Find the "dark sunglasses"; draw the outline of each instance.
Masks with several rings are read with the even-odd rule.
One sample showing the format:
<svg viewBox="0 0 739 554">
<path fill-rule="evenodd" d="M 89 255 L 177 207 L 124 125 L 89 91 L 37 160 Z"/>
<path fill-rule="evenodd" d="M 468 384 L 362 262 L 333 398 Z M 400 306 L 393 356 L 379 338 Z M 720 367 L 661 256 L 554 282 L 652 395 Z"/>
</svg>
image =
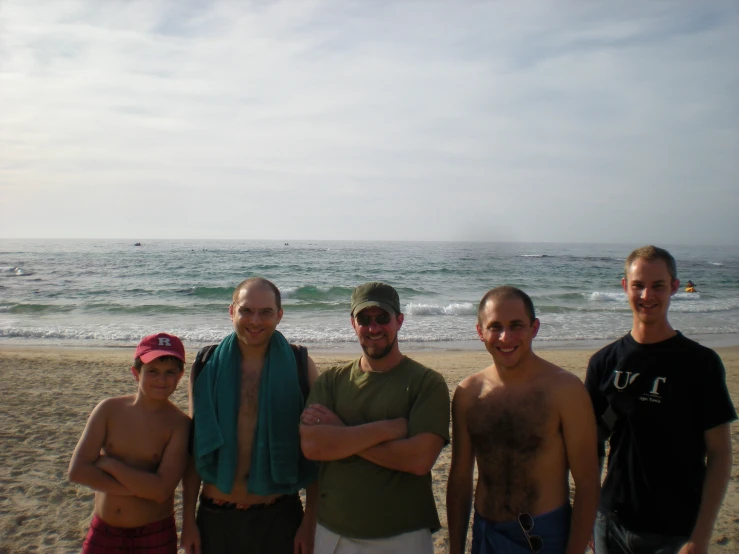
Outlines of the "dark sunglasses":
<svg viewBox="0 0 739 554">
<path fill-rule="evenodd" d="M 535 524 L 533 517 L 527 513 L 523 513 L 518 516 L 518 521 L 532 551 L 536 554 L 542 551 L 543 545 L 543 541 L 541 537 L 537 535 L 530 535 L 530 533 L 533 529 Z"/>
<path fill-rule="evenodd" d="M 386 312 L 375 316 L 373 316 L 361 313 L 355 316 L 355 321 L 361 326 L 368 326 L 373 321 L 378 325 L 387 325 L 391 320 L 391 315 Z"/>
</svg>

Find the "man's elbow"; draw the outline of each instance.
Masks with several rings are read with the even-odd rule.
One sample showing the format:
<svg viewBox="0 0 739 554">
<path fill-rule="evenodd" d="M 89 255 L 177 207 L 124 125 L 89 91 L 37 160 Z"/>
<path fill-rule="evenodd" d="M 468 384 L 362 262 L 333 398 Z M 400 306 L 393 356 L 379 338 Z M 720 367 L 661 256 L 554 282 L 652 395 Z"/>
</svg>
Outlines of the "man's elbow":
<svg viewBox="0 0 739 554">
<path fill-rule="evenodd" d="M 306 459 L 314 461 L 321 461 L 320 450 L 314 436 L 313 430 L 301 424 L 300 429 L 300 439 L 301 451 Z"/>
<path fill-rule="evenodd" d="M 447 493 L 448 497 L 452 496 L 457 497 L 471 495 L 473 490 L 473 480 L 474 474 L 472 465 L 460 464 L 452 463 L 447 479 Z"/>
<path fill-rule="evenodd" d="M 707 469 L 718 468 L 721 472 L 730 474 L 733 463 L 733 456 L 730 448 L 723 449 L 718 449 L 708 452 L 706 458 Z"/>
<path fill-rule="evenodd" d="M 599 498 L 601 490 L 601 484 L 598 474 L 591 475 L 572 475 L 575 487 L 575 493 L 578 494 Z"/>
<path fill-rule="evenodd" d="M 301 440 L 301 449 L 304 457 L 309 460 L 316 461 L 320 461 L 320 455 L 319 450 L 312 441 Z"/>
<path fill-rule="evenodd" d="M 413 474 L 418 476 L 422 476 L 430 473 L 432 469 L 435 464 L 438 457 L 438 453 L 426 456 L 421 456 L 417 457 L 415 461 L 409 469 L 409 472 Z"/>
<path fill-rule="evenodd" d="M 322 446 L 320 442 L 312 439 L 303 439 L 301 441 L 301 450 L 305 458 L 312 461 L 333 461 L 342 459 L 341 455 L 329 446 Z"/>
<path fill-rule="evenodd" d="M 427 464 L 416 464 L 410 468 L 409 467 L 409 472 L 414 475 L 418 476 L 422 476 L 427 474 L 431 471 L 432 467 Z"/>
</svg>

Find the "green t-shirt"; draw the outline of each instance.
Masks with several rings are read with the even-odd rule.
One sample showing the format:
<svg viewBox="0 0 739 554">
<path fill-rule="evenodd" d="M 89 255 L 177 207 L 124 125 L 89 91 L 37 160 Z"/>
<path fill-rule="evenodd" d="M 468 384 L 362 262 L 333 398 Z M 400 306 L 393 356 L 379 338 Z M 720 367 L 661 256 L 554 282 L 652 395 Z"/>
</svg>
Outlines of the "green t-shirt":
<svg viewBox="0 0 739 554">
<path fill-rule="evenodd" d="M 437 531 L 440 527 L 432 486 L 431 473 L 421 476 L 382 467 L 355 455 L 341 460 L 322 462 L 319 477 L 318 523 L 341 536 L 366 539 L 386 538 L 425 528 Z M 307 404 L 320 404 L 333 411 L 349 426 L 358 425 L 386 419 L 407 418 L 409 422 L 409 437 L 422 433 L 434 433 L 449 442 L 450 403 L 447 384 L 440 374 L 406 357 L 394 368 L 384 373 L 362 372 L 358 359 L 345 367 L 330 369 L 321 374 L 311 390 Z"/>
</svg>

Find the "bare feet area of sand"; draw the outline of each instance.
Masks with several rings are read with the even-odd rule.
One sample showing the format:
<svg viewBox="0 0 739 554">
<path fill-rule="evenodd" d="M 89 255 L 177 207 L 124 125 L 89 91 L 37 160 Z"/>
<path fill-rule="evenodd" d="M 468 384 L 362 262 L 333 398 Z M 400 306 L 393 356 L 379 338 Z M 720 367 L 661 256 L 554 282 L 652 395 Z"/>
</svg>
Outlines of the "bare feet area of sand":
<svg viewBox="0 0 739 554">
<path fill-rule="evenodd" d="M 69 460 L 89 414 L 98 402 L 107 397 L 133 393 L 137 389 L 130 370 L 133 349 L 67 349 L 9 347 L 0 347 L 0 495 L 0 554 L 15 554 L 32 552 L 65 553 L 79 552 L 92 513 L 93 493 L 89 489 L 70 483 L 65 476 Z M 732 442 L 735 461 L 727 494 L 717 521 L 710 548 L 711 553 L 739 552 L 739 423 L 732 424 Z M 413 358 L 439 371 L 445 376 L 451 392 L 462 379 L 490 364 L 488 353 L 469 351 L 409 352 Z M 448 552 L 445 507 L 446 480 L 450 465 L 451 449 L 446 447 L 433 469 L 434 491 L 443 527 L 435 536 L 436 554 Z M 583 378 L 591 350 L 551 350 L 536 353 Z M 726 365 L 728 387 L 735 406 L 739 405 L 739 347 L 717 349 Z M 349 361 L 352 355 L 319 353 L 312 356 L 321 370 Z M 176 404 L 186 411 L 187 397 L 185 376 L 172 399 Z M 177 524 L 179 530 L 179 490 L 177 496 Z M 188 359 L 194 359 L 194 352 L 188 352 Z"/>
</svg>

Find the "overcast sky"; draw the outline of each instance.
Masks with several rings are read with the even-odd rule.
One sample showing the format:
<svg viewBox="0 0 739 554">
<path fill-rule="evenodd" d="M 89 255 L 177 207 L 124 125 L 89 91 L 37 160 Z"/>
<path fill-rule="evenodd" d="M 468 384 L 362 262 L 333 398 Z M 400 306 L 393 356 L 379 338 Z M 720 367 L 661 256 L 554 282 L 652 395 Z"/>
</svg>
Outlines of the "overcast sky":
<svg viewBox="0 0 739 554">
<path fill-rule="evenodd" d="M 739 4 L 735 1 L 548 2 L 305 0 L 274 2 L 0 0 L 0 237 L 180 238 L 540 241 L 694 244 L 738 244 L 739 238 Z"/>
</svg>

